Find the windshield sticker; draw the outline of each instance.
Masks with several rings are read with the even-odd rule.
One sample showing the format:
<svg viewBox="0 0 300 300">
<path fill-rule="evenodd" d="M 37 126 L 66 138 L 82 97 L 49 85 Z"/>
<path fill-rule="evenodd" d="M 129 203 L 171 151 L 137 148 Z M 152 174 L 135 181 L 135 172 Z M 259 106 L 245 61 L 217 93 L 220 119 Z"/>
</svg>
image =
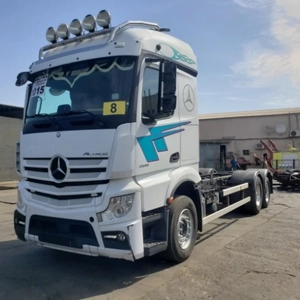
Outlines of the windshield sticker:
<svg viewBox="0 0 300 300">
<path fill-rule="evenodd" d="M 126 101 L 111 101 L 107 102 L 104 102 L 103 105 L 103 116 L 116 115 L 125 115 L 126 113 Z"/>
<path fill-rule="evenodd" d="M 71 77 L 76 76 L 71 83 L 70 78 L 64 77 L 64 72 L 62 71 L 54 71 L 54 72 L 50 74 L 49 79 L 58 80 L 63 80 L 67 82 L 71 88 L 73 87 L 77 80 L 81 78 L 89 75 L 96 71 L 102 72 L 103 73 L 107 73 L 109 72 L 115 67 L 122 71 L 129 71 L 133 69 L 134 65 L 134 63 L 133 62 L 130 66 L 124 67 L 120 65 L 116 62 L 114 62 L 107 68 L 102 68 L 97 64 L 94 65 L 89 71 L 81 70 L 75 70 L 70 73 L 68 73 L 68 77 Z"/>
<path fill-rule="evenodd" d="M 43 94 L 45 89 L 46 84 L 48 79 L 48 77 L 47 75 L 44 75 L 37 77 L 32 87 L 30 98 L 37 96 L 39 96 Z"/>
</svg>

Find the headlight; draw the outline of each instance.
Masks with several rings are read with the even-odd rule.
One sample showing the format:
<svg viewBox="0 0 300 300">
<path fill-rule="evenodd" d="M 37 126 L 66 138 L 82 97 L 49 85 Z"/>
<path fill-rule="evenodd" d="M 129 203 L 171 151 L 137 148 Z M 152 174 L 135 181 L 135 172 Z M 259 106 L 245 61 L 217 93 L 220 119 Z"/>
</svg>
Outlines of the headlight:
<svg viewBox="0 0 300 300">
<path fill-rule="evenodd" d="M 131 211 L 133 204 L 134 198 L 134 194 L 128 194 L 130 195 L 126 195 L 117 197 L 112 197 L 109 204 L 108 208 L 102 214 L 103 221 L 108 220 L 120 219 L 121 218 L 125 216 Z"/>
<path fill-rule="evenodd" d="M 26 204 L 23 203 L 25 202 L 23 202 L 19 191 L 18 189 L 17 198 L 17 207 L 24 212 L 26 212 Z"/>
</svg>

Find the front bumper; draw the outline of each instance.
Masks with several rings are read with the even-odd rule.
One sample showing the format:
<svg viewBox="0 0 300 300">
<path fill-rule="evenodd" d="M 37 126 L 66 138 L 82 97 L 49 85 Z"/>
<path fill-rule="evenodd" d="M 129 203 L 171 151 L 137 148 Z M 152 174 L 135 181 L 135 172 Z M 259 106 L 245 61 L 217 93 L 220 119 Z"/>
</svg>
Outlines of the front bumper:
<svg viewBox="0 0 300 300">
<path fill-rule="evenodd" d="M 133 261 L 144 256 L 142 229 L 142 221 L 138 220 L 128 223 L 124 223 L 107 226 L 101 226 L 99 231 L 95 230 L 95 226 L 86 221 L 83 221 L 36 215 L 32 215 L 29 219 L 16 210 L 14 214 L 14 224 L 15 232 L 18 238 L 23 241 L 30 241 L 46 247 L 69 252 L 93 256 L 102 256 L 123 259 Z"/>
<path fill-rule="evenodd" d="M 132 261 L 144 257 L 143 228 L 141 214 L 141 204 L 140 193 L 136 192 L 134 204 L 130 212 L 124 217 L 114 221 L 99 221 L 97 217 L 95 206 L 81 207 L 69 209 L 59 209 L 29 201 L 26 201 L 26 208 L 23 212 L 19 207 L 14 213 L 14 225 L 15 233 L 20 240 L 33 242 L 45 247 L 75 253 L 93 256 L 102 256 L 123 259 Z M 20 190 L 21 198 L 26 198 L 21 188 Z"/>
</svg>

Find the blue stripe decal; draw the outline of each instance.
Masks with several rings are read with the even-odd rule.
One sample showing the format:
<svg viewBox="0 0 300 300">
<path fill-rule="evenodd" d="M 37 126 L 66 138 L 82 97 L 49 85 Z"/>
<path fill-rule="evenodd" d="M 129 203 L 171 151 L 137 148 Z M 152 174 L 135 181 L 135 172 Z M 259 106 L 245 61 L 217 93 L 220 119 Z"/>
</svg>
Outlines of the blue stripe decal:
<svg viewBox="0 0 300 300">
<path fill-rule="evenodd" d="M 153 127 L 149 129 L 150 135 L 140 137 L 136 138 L 147 161 L 147 162 L 151 162 L 158 161 L 159 159 L 157 152 L 163 152 L 168 151 L 166 142 L 164 137 L 172 135 L 185 130 L 181 128 L 174 130 L 169 130 L 191 123 L 190 121 L 187 122 L 183 122 L 167 125 Z"/>
</svg>

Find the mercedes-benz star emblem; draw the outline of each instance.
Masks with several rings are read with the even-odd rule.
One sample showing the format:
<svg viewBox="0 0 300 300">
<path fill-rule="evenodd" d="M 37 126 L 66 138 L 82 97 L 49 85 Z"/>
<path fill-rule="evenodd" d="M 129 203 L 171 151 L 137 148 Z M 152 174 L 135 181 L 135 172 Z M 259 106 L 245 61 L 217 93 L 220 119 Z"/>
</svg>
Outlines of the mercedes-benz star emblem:
<svg viewBox="0 0 300 300">
<path fill-rule="evenodd" d="M 62 181 L 66 178 L 68 169 L 66 161 L 61 157 L 58 156 L 53 158 L 50 164 L 50 172 L 54 180 L 61 182 Z"/>
<path fill-rule="evenodd" d="M 194 110 L 195 104 L 195 100 L 194 93 L 190 85 L 186 85 L 183 92 L 183 99 L 185 108 L 190 112 L 192 112 Z"/>
</svg>

